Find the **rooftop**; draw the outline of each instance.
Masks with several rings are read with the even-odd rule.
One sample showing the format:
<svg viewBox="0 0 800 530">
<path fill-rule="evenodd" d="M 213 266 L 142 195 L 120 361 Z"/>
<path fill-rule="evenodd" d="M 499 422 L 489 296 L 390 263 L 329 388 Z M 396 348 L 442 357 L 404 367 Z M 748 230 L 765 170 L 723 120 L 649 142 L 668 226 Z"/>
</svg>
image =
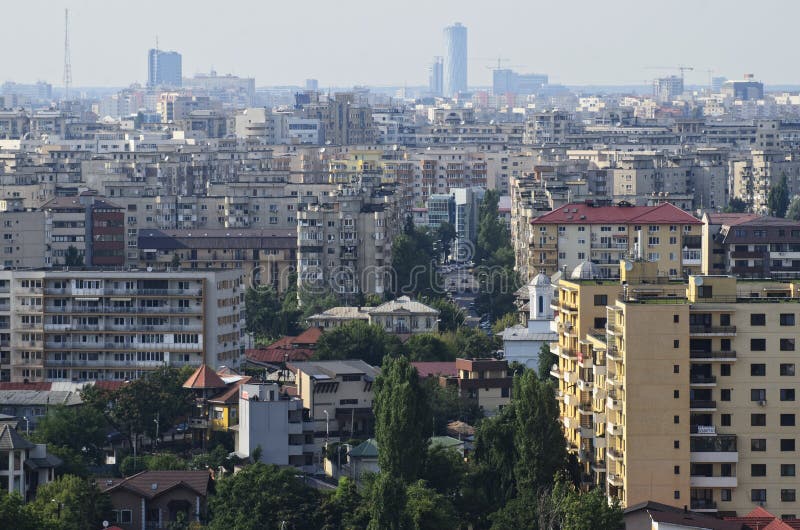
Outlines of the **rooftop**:
<svg viewBox="0 0 800 530">
<path fill-rule="evenodd" d="M 669 203 L 664 203 L 657 206 L 628 206 L 624 205 L 608 206 L 597 206 L 585 203 L 571 203 L 531 220 L 532 224 L 625 224 L 639 223 L 644 224 L 683 224 L 698 225 L 702 222 L 690 214 Z"/>
</svg>

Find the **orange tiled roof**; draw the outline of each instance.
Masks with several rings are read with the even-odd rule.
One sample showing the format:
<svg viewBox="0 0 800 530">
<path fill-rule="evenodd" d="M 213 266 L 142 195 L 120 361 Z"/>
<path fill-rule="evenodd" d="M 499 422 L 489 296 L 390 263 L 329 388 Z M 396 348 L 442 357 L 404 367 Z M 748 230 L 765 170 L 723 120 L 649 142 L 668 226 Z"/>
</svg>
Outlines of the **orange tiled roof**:
<svg viewBox="0 0 800 530">
<path fill-rule="evenodd" d="M 210 368 L 205 364 L 201 364 L 183 385 L 183 388 L 198 389 L 204 389 L 225 388 L 227 385 L 219 376 L 215 371 Z"/>
</svg>

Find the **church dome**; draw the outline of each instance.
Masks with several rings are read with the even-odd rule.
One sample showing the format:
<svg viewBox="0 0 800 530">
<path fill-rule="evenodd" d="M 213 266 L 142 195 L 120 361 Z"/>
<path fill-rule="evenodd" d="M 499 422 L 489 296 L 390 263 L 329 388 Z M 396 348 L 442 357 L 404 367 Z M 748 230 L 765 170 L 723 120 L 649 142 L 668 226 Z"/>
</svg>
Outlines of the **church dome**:
<svg viewBox="0 0 800 530">
<path fill-rule="evenodd" d="M 598 267 L 593 263 L 589 261 L 584 261 L 577 266 L 572 272 L 569 279 L 589 280 L 600 277 L 600 272 Z"/>
</svg>

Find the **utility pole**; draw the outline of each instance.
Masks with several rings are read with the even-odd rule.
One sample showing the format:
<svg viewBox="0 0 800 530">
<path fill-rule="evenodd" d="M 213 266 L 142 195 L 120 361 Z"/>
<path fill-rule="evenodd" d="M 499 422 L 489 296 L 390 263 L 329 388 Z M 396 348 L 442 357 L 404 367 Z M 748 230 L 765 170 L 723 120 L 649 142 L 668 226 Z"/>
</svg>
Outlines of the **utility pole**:
<svg viewBox="0 0 800 530">
<path fill-rule="evenodd" d="M 70 57 L 69 36 L 69 13 L 68 9 L 65 9 L 65 27 L 64 50 L 64 63 L 63 80 L 65 91 L 65 101 L 68 101 L 70 96 L 70 89 L 72 82 L 71 61 Z"/>
</svg>

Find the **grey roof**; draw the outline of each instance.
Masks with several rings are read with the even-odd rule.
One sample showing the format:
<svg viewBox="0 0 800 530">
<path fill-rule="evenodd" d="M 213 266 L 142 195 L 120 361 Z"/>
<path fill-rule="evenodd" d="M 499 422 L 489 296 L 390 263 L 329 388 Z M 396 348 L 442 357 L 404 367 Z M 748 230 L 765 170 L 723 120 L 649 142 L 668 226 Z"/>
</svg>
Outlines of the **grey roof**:
<svg viewBox="0 0 800 530">
<path fill-rule="evenodd" d="M 529 285 L 534 286 L 546 286 L 551 284 L 549 277 L 541 272 L 532 279 Z"/>
<path fill-rule="evenodd" d="M 402 296 L 394 300 L 390 301 L 368 310 L 369 314 L 386 314 L 400 312 L 406 312 L 414 314 L 423 314 L 438 315 L 439 311 L 420 302 L 412 301 L 408 296 Z"/>
<path fill-rule="evenodd" d="M 293 249 L 297 247 L 297 236 L 295 231 L 258 229 L 232 228 L 230 229 L 173 229 L 169 230 L 147 229 L 140 229 L 138 233 L 138 244 L 140 248 L 162 250 L 189 249 L 193 248 L 202 249 Z"/>
<path fill-rule="evenodd" d="M 321 313 L 312 315 L 307 318 L 308 321 L 323 320 L 354 320 L 358 319 L 365 320 L 369 320 L 368 308 L 365 308 L 353 306 L 338 306 L 327 309 Z"/>
<path fill-rule="evenodd" d="M 61 459 L 54 455 L 48 453 L 44 458 L 27 458 L 24 463 L 29 467 L 33 469 L 41 469 L 52 468 L 60 466 L 63 462 Z"/>
<path fill-rule="evenodd" d="M 363 374 L 369 377 L 375 378 L 379 375 L 380 369 L 372 366 L 362 360 L 333 360 L 331 361 L 316 361 L 290 362 L 289 366 L 312 376 L 326 376 L 330 378 L 345 374 Z"/>
<path fill-rule="evenodd" d="M 600 277 L 600 270 L 593 262 L 589 261 L 585 261 L 576 266 L 570 275 L 570 279 L 581 279 L 585 280 L 590 279 L 595 279 Z"/>
<path fill-rule="evenodd" d="M 501 334 L 503 341 L 539 341 L 554 342 L 558 340 L 558 334 L 555 332 L 530 332 L 527 327 L 518 324 L 514 326 L 505 329 Z"/>
<path fill-rule="evenodd" d="M 8 425 L 3 425 L 0 429 L 0 451 L 5 451 L 25 449 L 30 449 L 34 447 L 34 445 L 23 438 L 15 429 Z"/>
<path fill-rule="evenodd" d="M 82 400 L 78 392 L 53 390 L 0 390 L 0 406 L 23 406 L 27 405 L 36 406 L 56 405 L 61 404 L 68 406 L 82 404 Z"/>
</svg>

